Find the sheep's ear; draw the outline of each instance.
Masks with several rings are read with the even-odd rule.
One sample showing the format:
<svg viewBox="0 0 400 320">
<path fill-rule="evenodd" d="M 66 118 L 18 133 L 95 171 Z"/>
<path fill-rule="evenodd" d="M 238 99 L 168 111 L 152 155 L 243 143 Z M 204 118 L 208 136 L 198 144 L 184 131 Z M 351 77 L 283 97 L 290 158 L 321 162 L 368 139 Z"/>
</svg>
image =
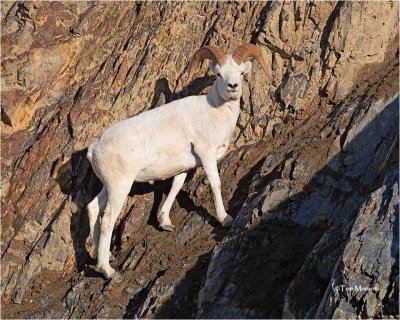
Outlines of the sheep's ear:
<svg viewBox="0 0 400 320">
<path fill-rule="evenodd" d="M 242 65 L 242 72 L 245 74 L 249 72 L 250 71 L 252 67 L 252 63 L 249 61 L 245 61 L 247 62 L 243 62 Z"/>
<path fill-rule="evenodd" d="M 216 69 L 216 65 L 211 61 L 209 61 L 209 68 L 214 75 L 216 75 L 217 71 Z"/>
</svg>

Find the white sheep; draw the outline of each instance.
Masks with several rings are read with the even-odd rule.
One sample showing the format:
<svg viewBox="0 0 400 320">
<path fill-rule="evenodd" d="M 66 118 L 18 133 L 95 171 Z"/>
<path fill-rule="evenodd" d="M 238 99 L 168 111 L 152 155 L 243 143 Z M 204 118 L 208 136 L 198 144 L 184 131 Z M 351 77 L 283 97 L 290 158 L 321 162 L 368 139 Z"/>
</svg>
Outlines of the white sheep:
<svg viewBox="0 0 400 320">
<path fill-rule="evenodd" d="M 255 57 L 268 76 L 267 68 L 259 48 L 252 44 L 244 44 L 236 49 L 232 56 L 223 54 L 217 47 L 210 46 L 199 49 L 194 55 L 189 72 L 189 79 L 202 60 L 209 58 L 211 70 L 217 77 L 210 91 L 205 95 L 191 96 L 171 102 L 165 105 L 145 112 L 111 126 L 89 147 L 87 157 L 91 163 L 94 171 L 103 184 L 103 189 L 88 206 L 91 236 L 97 249 L 97 269 L 107 277 L 119 282 L 123 278 L 109 265 L 110 245 L 113 228 L 134 181 L 139 182 L 150 182 L 174 177 L 171 189 L 157 216 L 160 228 L 169 231 L 174 231 L 169 215 L 173 201 L 184 183 L 188 170 L 203 165 L 213 192 L 217 219 L 224 227 L 231 226 L 233 219 L 225 211 L 221 194 L 221 185 L 216 162 L 224 156 L 239 116 L 243 74 L 247 73 L 251 68 L 251 62 L 245 60 L 251 57 Z M 99 212 L 104 211 L 104 215 L 99 219 Z"/>
</svg>

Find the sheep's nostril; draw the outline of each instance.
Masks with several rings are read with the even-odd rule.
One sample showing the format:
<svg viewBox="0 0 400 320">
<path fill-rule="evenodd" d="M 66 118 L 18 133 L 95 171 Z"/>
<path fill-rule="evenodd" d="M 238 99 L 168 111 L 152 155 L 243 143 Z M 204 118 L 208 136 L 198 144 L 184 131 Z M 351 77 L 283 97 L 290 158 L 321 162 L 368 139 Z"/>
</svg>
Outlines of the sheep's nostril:
<svg viewBox="0 0 400 320">
<path fill-rule="evenodd" d="M 228 86 L 231 88 L 236 88 L 238 85 L 238 83 L 230 84 L 229 82 Z"/>
</svg>

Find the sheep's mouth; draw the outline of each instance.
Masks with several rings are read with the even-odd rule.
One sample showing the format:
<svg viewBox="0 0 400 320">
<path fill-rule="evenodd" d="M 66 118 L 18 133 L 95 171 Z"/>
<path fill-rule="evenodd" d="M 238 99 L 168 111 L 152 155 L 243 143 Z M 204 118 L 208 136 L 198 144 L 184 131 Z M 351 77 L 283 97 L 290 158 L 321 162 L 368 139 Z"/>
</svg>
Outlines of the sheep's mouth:
<svg viewBox="0 0 400 320">
<path fill-rule="evenodd" d="M 230 93 L 237 93 L 240 92 L 236 89 L 228 89 L 227 91 Z"/>
<path fill-rule="evenodd" d="M 235 100 L 239 99 L 240 95 L 239 90 L 229 90 L 227 95 L 229 100 Z"/>
</svg>

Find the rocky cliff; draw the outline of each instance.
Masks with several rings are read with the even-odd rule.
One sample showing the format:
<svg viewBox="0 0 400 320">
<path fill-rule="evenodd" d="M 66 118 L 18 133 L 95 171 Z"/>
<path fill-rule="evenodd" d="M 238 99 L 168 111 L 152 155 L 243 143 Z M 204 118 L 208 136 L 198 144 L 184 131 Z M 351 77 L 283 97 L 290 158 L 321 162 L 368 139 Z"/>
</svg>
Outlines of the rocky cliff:
<svg viewBox="0 0 400 320">
<path fill-rule="evenodd" d="M 299 318 L 398 317 L 398 214 L 398 135 L 399 89 L 398 2 L 34 2 L 6 2 L 1 4 L 2 44 L 2 99 L 1 103 L 2 141 L 1 285 L 3 318 L 47 317 L 158 318 L 266 318 L 295 317 Z M 186 76 L 191 56 L 201 46 L 213 44 L 230 53 L 244 41 L 259 45 L 273 77 L 272 83 L 256 65 L 245 78 L 241 113 L 229 152 L 219 164 L 225 207 L 236 220 L 230 230 L 222 229 L 212 216 L 214 208 L 207 180 L 202 169 L 192 171 L 170 215 L 178 230 L 172 233 L 162 232 L 157 228 L 156 213 L 170 185 L 170 181 L 134 185 L 114 231 L 112 250 L 115 257 L 112 265 L 124 274 L 125 280 L 119 284 L 109 283 L 93 270 L 86 205 L 102 187 L 86 159 L 86 148 L 109 125 L 178 98 L 201 93 L 213 80 L 205 63 L 190 82 Z"/>
</svg>

